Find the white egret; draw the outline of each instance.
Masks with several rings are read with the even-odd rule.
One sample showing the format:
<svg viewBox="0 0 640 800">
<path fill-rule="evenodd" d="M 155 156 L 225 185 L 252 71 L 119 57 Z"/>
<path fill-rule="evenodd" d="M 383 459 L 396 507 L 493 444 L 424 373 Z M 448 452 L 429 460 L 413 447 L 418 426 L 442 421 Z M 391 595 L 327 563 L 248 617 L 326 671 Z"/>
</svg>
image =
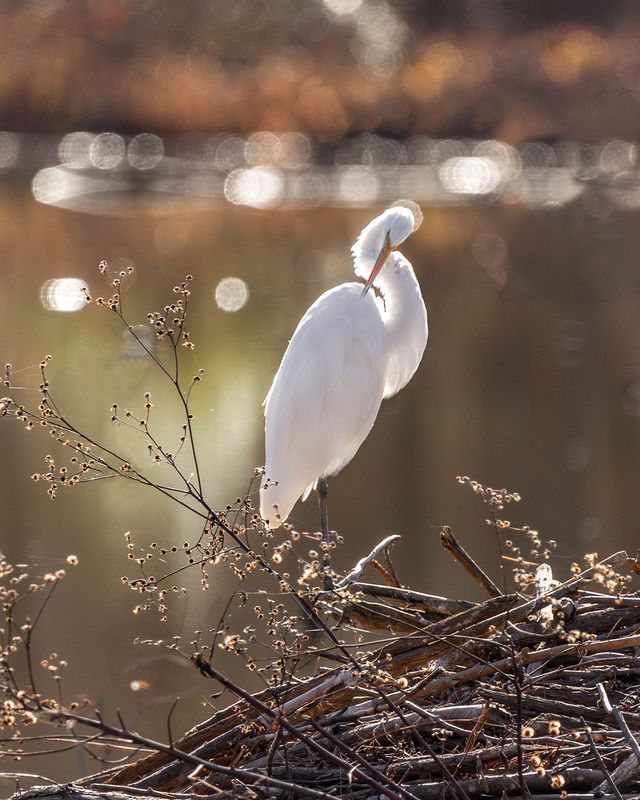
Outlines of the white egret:
<svg viewBox="0 0 640 800">
<path fill-rule="evenodd" d="M 304 315 L 293 334 L 264 403 L 266 460 L 265 476 L 260 495 L 260 514 L 273 530 L 286 520 L 299 497 L 305 500 L 313 489 L 318 489 L 323 536 L 328 541 L 326 478 L 337 473 L 352 459 L 373 426 L 383 398 L 392 397 L 408 383 L 420 363 L 428 338 L 427 312 L 413 267 L 397 250 L 418 225 L 417 217 L 409 207 L 398 205 L 387 209 L 364 228 L 352 248 L 355 274 L 366 282 L 345 283 L 323 293 Z M 325 547 L 325 565 L 329 558 Z"/>
</svg>

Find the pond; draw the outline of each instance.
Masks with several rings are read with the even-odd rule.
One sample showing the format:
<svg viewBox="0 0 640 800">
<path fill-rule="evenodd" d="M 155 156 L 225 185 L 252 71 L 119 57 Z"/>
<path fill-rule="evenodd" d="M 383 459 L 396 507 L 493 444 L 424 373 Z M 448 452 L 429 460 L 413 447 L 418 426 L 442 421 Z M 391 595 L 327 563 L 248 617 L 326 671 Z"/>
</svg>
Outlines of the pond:
<svg viewBox="0 0 640 800">
<path fill-rule="evenodd" d="M 439 195 L 428 200 L 424 183 L 414 183 L 425 221 L 402 249 L 414 266 L 429 311 L 430 337 L 422 364 L 410 384 L 396 397 L 384 402 L 373 430 L 352 462 L 329 485 L 330 521 L 345 539 L 334 560 L 343 571 L 391 532 L 402 536 L 392 555 L 401 582 L 431 593 L 478 599 L 479 591 L 442 550 L 438 535 L 446 523 L 497 582 L 502 580 L 495 536 L 479 498 L 455 480 L 461 474 L 521 493 L 523 502 L 507 509 L 510 521 L 529 525 L 558 543 L 552 561 L 558 579 L 586 552 L 636 548 L 638 542 L 640 441 L 640 219 L 632 203 L 614 203 L 607 187 L 597 183 L 569 193 L 564 173 L 546 174 L 535 183 L 540 201 L 495 196 L 494 172 L 470 149 L 439 156 L 456 162 L 445 175 L 436 163 Z M 177 408 L 163 379 L 109 311 L 74 301 L 80 280 L 94 297 L 107 292 L 97 264 L 133 270 L 122 291 L 130 324 L 147 326 L 147 314 L 173 301 L 172 287 L 188 273 L 193 275 L 189 330 L 197 348 L 184 354 L 184 375 L 206 370 L 192 397 L 202 476 L 211 502 L 219 508 L 243 495 L 263 455 L 262 401 L 298 319 L 321 292 L 352 277 L 349 249 L 359 231 L 399 189 L 412 185 L 388 165 L 366 167 L 370 197 L 346 192 L 334 167 L 316 163 L 307 178 L 327 191 L 313 202 L 294 194 L 291 171 L 274 196 L 274 174 L 235 176 L 231 198 L 226 177 L 209 197 L 193 181 L 198 169 L 181 162 L 146 185 L 133 185 L 129 174 L 118 184 L 86 186 L 98 174 L 78 164 L 76 189 L 54 195 L 41 170 L 57 168 L 46 154 L 38 165 L 25 161 L 0 182 L 0 250 L 1 254 L 0 341 L 25 398 L 37 398 L 39 360 L 51 353 L 50 380 L 56 403 L 82 428 L 144 460 L 145 442 L 136 432 L 113 428 L 110 405 L 141 410 L 150 391 L 157 435 L 176 446 L 180 435 Z M 137 599 L 119 579 L 132 573 L 123 536 L 128 530 L 143 548 L 151 541 L 179 545 L 194 535 L 194 520 L 142 487 L 106 479 L 65 490 L 51 503 L 42 484 L 30 481 L 54 446 L 39 429 L 27 433 L 7 419 L 0 419 L 3 458 L 0 462 L 0 547 L 13 562 L 32 564 L 37 574 L 65 567 L 68 553 L 78 557 L 40 630 L 38 653 L 61 652 L 69 663 L 65 684 L 75 697 L 88 694 L 100 708 L 113 709 L 116 698 L 130 725 L 160 737 L 176 693 L 184 697 L 173 718 L 177 731 L 207 715 L 201 700 L 216 689 L 170 652 L 132 644 L 133 639 L 168 637 L 215 627 L 234 582 L 226 569 L 214 570 L 210 591 L 200 592 L 198 575 L 184 577 L 192 591 L 174 604 L 167 623 L 130 612 Z M 58 777 L 99 768 L 85 753 L 47 766 L 47 774 Z M 290 520 L 299 530 L 318 530 L 317 509 L 313 498 L 296 506 Z M 261 208 L 242 199 L 257 188 L 272 193 Z M 227 176 L 239 168 L 233 160 L 213 166 Z M 541 194 L 540 185 L 561 193 L 559 201 Z M 513 542 L 528 553 L 526 535 Z M 164 360 L 163 342 L 153 351 Z"/>
</svg>

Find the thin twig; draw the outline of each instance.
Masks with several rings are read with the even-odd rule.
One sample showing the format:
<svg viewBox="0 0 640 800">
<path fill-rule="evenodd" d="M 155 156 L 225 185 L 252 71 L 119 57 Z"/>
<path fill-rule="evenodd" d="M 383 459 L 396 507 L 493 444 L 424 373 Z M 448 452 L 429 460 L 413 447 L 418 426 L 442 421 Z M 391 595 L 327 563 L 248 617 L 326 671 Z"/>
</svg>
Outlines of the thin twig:
<svg viewBox="0 0 640 800">
<path fill-rule="evenodd" d="M 597 689 L 601 698 L 604 710 L 608 713 L 613 715 L 630 747 L 640 764 L 640 746 L 636 738 L 631 732 L 622 712 L 617 706 L 613 706 L 610 702 L 605 688 L 602 683 L 597 683 Z"/>
<path fill-rule="evenodd" d="M 522 685 L 524 677 L 524 670 L 519 658 L 516 654 L 513 639 L 509 638 L 511 653 L 513 676 L 513 683 L 516 701 L 516 729 L 517 759 L 518 775 L 522 800 L 526 800 L 530 795 L 529 791 L 524 778 L 524 766 L 522 732 L 523 719 L 522 712 Z"/>
<path fill-rule="evenodd" d="M 617 787 L 598 750 L 590 730 L 583 718 L 584 732 L 588 740 L 591 751 L 603 774 L 607 783 L 615 797 L 619 800 L 623 800 L 622 795 Z"/>
<path fill-rule="evenodd" d="M 172 716 L 176 707 L 180 701 L 180 697 L 176 697 L 176 698 L 169 711 L 167 717 L 167 731 L 168 739 L 170 747 L 173 747 L 174 742 L 172 733 L 171 722 Z"/>
<path fill-rule="evenodd" d="M 442 771 L 446 778 L 451 790 L 465 800 L 470 800 L 468 794 L 461 786 L 456 778 L 431 747 L 418 730 L 414 728 L 413 731 L 421 746 L 435 762 Z M 405 725 L 409 725 L 402 709 L 384 692 L 381 687 L 376 687 L 377 691 L 390 708 L 402 721 Z"/>
<path fill-rule="evenodd" d="M 319 724 L 315 719 L 308 717 L 307 720 L 312 727 L 331 742 L 336 747 L 342 750 L 351 758 L 359 763 L 363 768 L 371 772 L 374 777 L 383 784 L 382 791 L 385 793 L 384 784 L 386 784 L 403 797 L 408 798 L 408 800 L 417 800 L 416 796 L 410 792 L 406 790 L 392 779 L 382 773 L 373 765 L 331 732 Z"/>
</svg>

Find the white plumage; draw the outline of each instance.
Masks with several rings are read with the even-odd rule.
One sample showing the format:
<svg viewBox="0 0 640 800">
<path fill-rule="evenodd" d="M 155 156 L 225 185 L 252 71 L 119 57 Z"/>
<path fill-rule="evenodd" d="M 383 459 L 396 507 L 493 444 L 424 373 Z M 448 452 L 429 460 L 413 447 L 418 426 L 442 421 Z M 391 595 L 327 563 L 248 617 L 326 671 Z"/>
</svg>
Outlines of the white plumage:
<svg viewBox="0 0 640 800">
<path fill-rule="evenodd" d="M 419 365 L 426 345 L 428 333 L 426 308 L 411 264 L 395 249 L 414 229 L 414 216 L 409 208 L 398 206 L 387 210 L 364 229 L 352 249 L 355 274 L 368 280 L 365 290 L 360 282 L 345 283 L 326 292 L 308 309 L 294 332 L 264 403 L 266 460 L 265 474 L 269 484 L 261 487 L 261 516 L 275 529 L 285 520 L 299 497 L 306 498 L 320 478 L 335 474 L 352 459 L 373 425 L 383 398 L 390 397 L 406 385 Z M 381 297 L 368 289 L 373 283 Z"/>
</svg>

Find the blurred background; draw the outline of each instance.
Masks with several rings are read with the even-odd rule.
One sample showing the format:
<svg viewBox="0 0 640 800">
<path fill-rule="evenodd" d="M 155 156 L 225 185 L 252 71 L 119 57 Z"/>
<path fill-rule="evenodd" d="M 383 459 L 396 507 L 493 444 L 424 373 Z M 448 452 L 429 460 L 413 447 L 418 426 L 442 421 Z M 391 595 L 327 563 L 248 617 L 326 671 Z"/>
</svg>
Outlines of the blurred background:
<svg viewBox="0 0 640 800">
<path fill-rule="evenodd" d="M 386 534 L 401 533 L 393 556 L 402 582 L 422 591 L 478 599 L 477 589 L 440 550 L 439 527 L 447 523 L 498 581 L 496 543 L 478 499 L 454 481 L 458 474 L 522 493 L 524 501 L 507 515 L 559 543 L 552 565 L 560 579 L 585 551 L 636 550 L 639 524 L 640 364 L 640 165 L 640 5 L 632 0 L 550 2 L 525 0 L 180 0 L 7 0 L 0 4 L 0 356 L 14 365 L 16 384 L 38 387 L 38 361 L 50 352 L 53 395 L 69 417 L 97 438 L 115 442 L 144 464 L 145 442 L 112 429 L 109 406 L 142 408 L 144 391 L 153 391 L 155 430 L 175 447 L 179 432 L 171 399 L 153 367 L 107 312 L 84 304 L 81 288 L 105 294 L 98 261 L 134 271 L 123 296 L 131 324 L 146 326 L 146 314 L 172 300 L 171 288 L 188 272 L 194 275 L 191 332 L 197 350 L 185 354 L 185 374 L 204 367 L 208 377 L 194 396 L 196 433 L 210 499 L 220 506 L 242 495 L 263 455 L 261 404 L 290 335 L 307 306 L 325 289 L 352 278 L 349 247 L 364 224 L 391 202 L 404 196 L 422 205 L 426 221 L 404 248 L 421 284 L 430 316 L 431 338 L 419 373 L 399 396 L 384 403 L 374 430 L 352 463 L 330 485 L 330 520 L 346 540 L 335 561 L 344 570 Z M 130 529 L 138 543 L 180 544 L 197 534 L 193 520 L 132 485 L 110 480 L 77 487 L 51 504 L 41 485 L 29 481 L 53 446 L 46 437 L 0 419 L 0 547 L 12 561 L 30 563 L 39 574 L 65 566 L 67 553 L 81 562 L 61 587 L 37 646 L 44 655 L 55 649 L 69 661 L 67 684 L 72 697 L 87 694 L 109 715 L 117 703 L 131 725 L 162 738 L 166 714 L 178 693 L 184 698 L 172 717 L 177 731 L 203 719 L 202 697 L 216 689 L 183 663 L 159 650 L 133 645 L 134 637 L 169 637 L 215 626 L 234 582 L 225 567 L 214 573 L 210 592 L 200 593 L 198 575 L 183 578 L 194 590 L 174 606 L 167 623 L 130 613 L 137 599 L 118 579 L 129 572 L 123 535 Z M 40 764 L 59 779 L 99 769 L 86 752 Z M 312 500 L 297 506 L 290 520 L 301 530 L 316 530 L 318 513 Z"/>
</svg>

